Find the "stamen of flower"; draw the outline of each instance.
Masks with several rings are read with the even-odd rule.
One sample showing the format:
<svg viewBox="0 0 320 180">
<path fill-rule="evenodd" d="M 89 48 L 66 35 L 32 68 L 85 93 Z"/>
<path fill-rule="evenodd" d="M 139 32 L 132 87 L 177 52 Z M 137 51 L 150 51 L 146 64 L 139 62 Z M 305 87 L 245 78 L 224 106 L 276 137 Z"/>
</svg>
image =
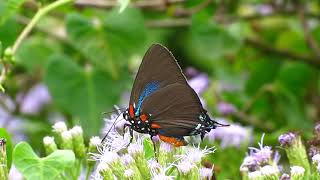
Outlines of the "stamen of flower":
<svg viewBox="0 0 320 180">
<path fill-rule="evenodd" d="M 290 170 L 291 176 L 296 176 L 303 175 L 305 171 L 305 169 L 303 167 L 299 166 L 294 166 L 290 167 Z"/>
<path fill-rule="evenodd" d="M 201 179 L 211 179 L 211 178 L 213 174 L 213 169 L 211 168 L 203 168 L 205 167 L 202 168 L 199 170 Z"/>
</svg>

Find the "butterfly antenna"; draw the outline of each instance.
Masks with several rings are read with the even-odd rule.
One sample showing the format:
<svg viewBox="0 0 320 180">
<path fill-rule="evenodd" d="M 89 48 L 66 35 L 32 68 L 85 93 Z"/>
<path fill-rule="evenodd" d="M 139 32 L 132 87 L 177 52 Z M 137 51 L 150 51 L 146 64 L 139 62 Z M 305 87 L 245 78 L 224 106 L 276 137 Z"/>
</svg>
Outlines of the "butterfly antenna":
<svg viewBox="0 0 320 180">
<path fill-rule="evenodd" d="M 102 112 L 102 115 L 105 115 L 113 113 L 119 111 L 119 109 L 122 113 L 124 111 L 121 111 L 121 110 L 127 109 L 125 107 L 121 108 L 114 107 L 115 109 L 115 110 L 108 112 Z"/>
<path fill-rule="evenodd" d="M 121 118 L 119 121 L 118 119 L 123 112 L 123 111 L 120 113 L 119 114 L 113 123 L 104 137 L 101 141 L 102 144 L 106 138 L 107 138 L 109 133 L 110 133 L 113 128 L 114 130 L 115 125 L 119 122 L 120 122 Z"/>
<path fill-rule="evenodd" d="M 231 125 L 229 124 L 222 124 L 215 121 L 215 124 L 220 125 L 216 127 L 227 127 Z"/>
</svg>

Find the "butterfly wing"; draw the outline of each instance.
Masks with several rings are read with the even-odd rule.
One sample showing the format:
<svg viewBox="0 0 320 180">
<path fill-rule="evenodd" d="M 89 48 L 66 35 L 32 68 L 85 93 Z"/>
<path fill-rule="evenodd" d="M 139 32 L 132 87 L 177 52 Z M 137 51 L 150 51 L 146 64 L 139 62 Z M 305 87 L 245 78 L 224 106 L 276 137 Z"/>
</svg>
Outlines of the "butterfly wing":
<svg viewBox="0 0 320 180">
<path fill-rule="evenodd" d="M 130 104 L 137 104 L 144 99 L 140 97 L 144 95 L 149 95 L 156 90 L 160 89 L 171 84 L 176 83 L 187 84 L 186 80 L 172 53 L 166 48 L 159 44 L 153 44 L 146 53 L 139 68 L 131 93 Z"/>
<path fill-rule="evenodd" d="M 197 125 L 201 123 L 198 118 L 203 109 L 198 97 L 195 93 L 193 89 L 187 85 L 178 83 L 174 83 L 167 86 L 157 91 L 145 99 L 142 105 L 141 111 L 147 114 L 151 114 L 150 121 L 151 125 L 153 123 L 160 125 L 159 133 L 162 135 L 172 137 L 179 137 L 191 135 L 191 133 Z"/>
</svg>

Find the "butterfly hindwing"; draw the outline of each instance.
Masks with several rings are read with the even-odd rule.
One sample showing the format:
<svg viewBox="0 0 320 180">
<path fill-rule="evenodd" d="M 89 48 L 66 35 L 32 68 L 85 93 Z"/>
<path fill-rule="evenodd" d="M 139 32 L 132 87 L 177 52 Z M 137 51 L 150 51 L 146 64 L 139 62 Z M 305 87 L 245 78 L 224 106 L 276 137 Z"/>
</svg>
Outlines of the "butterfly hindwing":
<svg viewBox="0 0 320 180">
<path fill-rule="evenodd" d="M 141 108 L 141 112 L 151 114 L 150 123 L 154 123 L 160 125 L 159 132 L 162 135 L 177 137 L 182 136 L 186 136 L 190 135 L 190 133 L 200 122 L 198 118 L 202 110 L 202 106 L 199 103 L 198 97 L 194 95 L 193 91 L 190 87 L 183 84 L 178 83 L 174 83 L 167 86 L 157 91 L 144 100 Z"/>
</svg>

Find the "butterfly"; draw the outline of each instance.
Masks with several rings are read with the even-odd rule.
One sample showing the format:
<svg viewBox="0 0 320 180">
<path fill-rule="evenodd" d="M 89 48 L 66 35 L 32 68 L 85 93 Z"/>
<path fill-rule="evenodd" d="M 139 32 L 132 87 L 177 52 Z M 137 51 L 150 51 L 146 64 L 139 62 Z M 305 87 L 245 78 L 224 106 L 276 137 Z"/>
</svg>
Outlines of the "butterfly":
<svg viewBox="0 0 320 180">
<path fill-rule="evenodd" d="M 228 126 L 219 123 L 211 119 L 203 107 L 197 94 L 189 85 L 180 67 L 171 52 L 165 47 L 159 44 L 153 44 L 148 50 L 145 55 L 140 66 L 133 85 L 128 108 L 123 113 L 123 117 L 127 122 L 124 127 L 129 129 L 132 138 L 133 136 L 133 131 L 148 134 L 152 137 L 157 136 L 163 141 L 173 145 L 177 147 L 186 145 L 185 136 L 200 135 L 202 140 L 205 134 L 219 126 Z"/>
</svg>

